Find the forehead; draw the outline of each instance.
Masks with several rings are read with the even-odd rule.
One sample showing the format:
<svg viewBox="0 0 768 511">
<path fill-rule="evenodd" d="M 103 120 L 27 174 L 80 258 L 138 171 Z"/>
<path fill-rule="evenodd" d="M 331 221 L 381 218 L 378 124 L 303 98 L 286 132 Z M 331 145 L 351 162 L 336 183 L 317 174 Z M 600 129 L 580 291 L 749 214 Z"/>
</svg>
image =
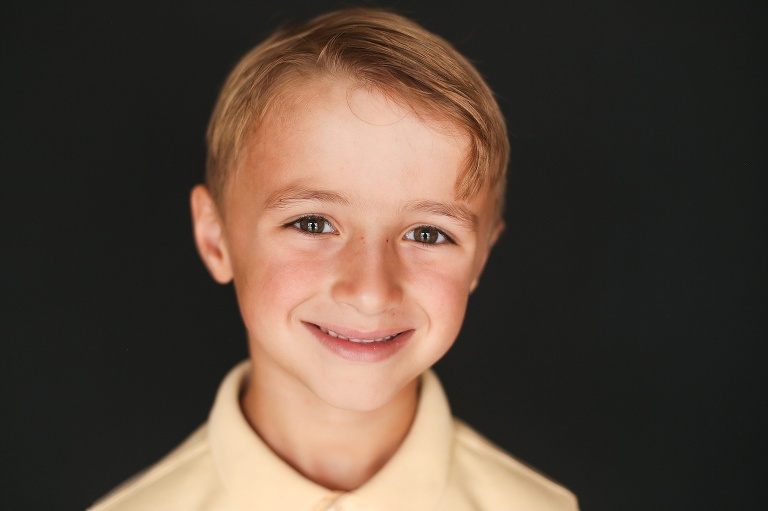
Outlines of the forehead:
<svg viewBox="0 0 768 511">
<path fill-rule="evenodd" d="M 430 160 L 438 162 L 444 180 L 454 182 L 464 169 L 469 153 L 469 137 L 453 122 L 438 118 L 423 108 L 415 107 L 393 94 L 349 80 L 326 77 L 315 80 L 289 84 L 277 95 L 261 122 L 248 141 L 245 150 L 246 166 L 255 165 L 268 173 L 276 167 L 263 168 L 259 163 L 267 159 L 289 166 L 292 160 L 313 160 L 319 164 L 329 158 L 340 159 L 334 165 L 355 166 L 361 174 L 378 162 L 399 168 L 407 167 L 405 159 L 419 161 Z"/>
<path fill-rule="evenodd" d="M 482 193 L 470 201 L 457 201 L 456 196 L 456 183 L 466 167 L 469 151 L 469 137 L 454 123 L 438 118 L 427 111 L 416 108 L 392 94 L 348 80 L 323 78 L 283 86 L 283 92 L 277 97 L 248 141 L 235 180 L 240 182 L 230 190 L 244 187 L 274 193 L 281 188 L 349 192 L 350 200 L 383 206 L 407 202 L 421 201 L 438 197 L 443 201 L 466 202 L 488 202 L 488 194 Z M 267 201 L 268 197 L 262 193 L 260 200 Z"/>
<path fill-rule="evenodd" d="M 443 137 L 452 139 L 454 144 L 468 155 L 469 137 L 466 127 L 438 113 L 436 108 L 425 101 L 410 97 L 394 87 L 386 87 L 358 80 L 352 77 L 319 73 L 288 74 L 277 86 L 263 119 L 255 131 L 256 138 L 260 127 L 266 123 L 286 127 L 308 120 L 308 113 L 339 117 L 351 115 L 373 127 L 399 123 L 403 126 L 425 128 Z"/>
</svg>

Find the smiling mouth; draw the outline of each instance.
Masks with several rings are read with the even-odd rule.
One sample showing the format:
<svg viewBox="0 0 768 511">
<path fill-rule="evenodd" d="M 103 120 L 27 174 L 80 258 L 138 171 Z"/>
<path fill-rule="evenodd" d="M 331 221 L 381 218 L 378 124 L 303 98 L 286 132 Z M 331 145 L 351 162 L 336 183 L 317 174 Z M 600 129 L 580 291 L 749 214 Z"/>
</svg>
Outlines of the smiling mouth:
<svg viewBox="0 0 768 511">
<path fill-rule="evenodd" d="M 333 331 L 319 325 L 315 325 L 320 331 L 332 337 L 341 339 L 360 344 L 369 344 L 389 341 L 395 338 L 402 333 L 399 333 L 387 336 L 375 338 L 376 339 L 366 339 L 354 338 L 346 337 Z"/>
</svg>

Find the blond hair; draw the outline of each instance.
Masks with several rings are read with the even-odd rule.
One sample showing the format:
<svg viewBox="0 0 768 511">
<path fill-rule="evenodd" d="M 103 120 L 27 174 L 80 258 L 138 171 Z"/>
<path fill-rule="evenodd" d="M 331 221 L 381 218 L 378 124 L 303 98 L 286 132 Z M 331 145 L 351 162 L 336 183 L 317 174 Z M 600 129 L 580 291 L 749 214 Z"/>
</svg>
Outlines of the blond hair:
<svg viewBox="0 0 768 511">
<path fill-rule="evenodd" d="M 218 98 L 207 131 L 208 148 L 206 182 L 215 200 L 221 203 L 230 174 L 237 165 L 249 136 L 259 124 L 291 77 L 324 74 L 348 76 L 365 85 L 377 88 L 458 126 L 469 138 L 470 146 L 465 167 L 457 179 L 456 192 L 460 200 L 472 199 L 486 184 L 494 191 L 499 215 L 503 206 L 509 147 L 504 119 L 490 89 L 473 65 L 446 41 L 410 20 L 394 13 L 370 8 L 352 8 L 329 13 L 297 26 L 279 30 L 244 56 L 229 75 Z"/>
</svg>

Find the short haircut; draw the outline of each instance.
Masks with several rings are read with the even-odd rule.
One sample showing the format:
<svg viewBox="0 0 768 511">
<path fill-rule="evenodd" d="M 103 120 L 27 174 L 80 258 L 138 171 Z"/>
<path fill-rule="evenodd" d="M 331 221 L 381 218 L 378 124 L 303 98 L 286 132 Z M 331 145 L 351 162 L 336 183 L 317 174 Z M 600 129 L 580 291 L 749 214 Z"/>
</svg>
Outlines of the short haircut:
<svg viewBox="0 0 768 511">
<path fill-rule="evenodd" d="M 472 198 L 487 184 L 494 193 L 499 217 L 503 208 L 509 148 L 505 122 L 492 92 L 474 66 L 446 41 L 405 17 L 383 10 L 368 8 L 350 8 L 322 15 L 303 24 L 278 30 L 244 56 L 229 75 L 218 98 L 207 131 L 208 147 L 206 181 L 213 197 L 220 205 L 232 172 L 239 164 L 245 145 L 277 98 L 287 92 L 289 80 L 325 76 L 350 78 L 365 86 L 372 87 L 457 126 L 468 136 L 470 146 L 465 167 L 459 174 L 456 185 L 457 199 L 464 200 Z"/>
</svg>

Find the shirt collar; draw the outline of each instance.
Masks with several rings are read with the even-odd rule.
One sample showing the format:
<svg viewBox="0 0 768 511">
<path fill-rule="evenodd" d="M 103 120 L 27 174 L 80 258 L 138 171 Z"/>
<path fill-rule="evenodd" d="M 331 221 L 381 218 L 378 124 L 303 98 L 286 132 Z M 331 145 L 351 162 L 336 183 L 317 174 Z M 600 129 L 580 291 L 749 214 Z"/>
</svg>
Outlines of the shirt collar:
<svg viewBox="0 0 768 511">
<path fill-rule="evenodd" d="M 239 399 L 250 372 L 250 363 L 244 362 L 233 369 L 222 382 L 209 418 L 209 439 L 213 456 L 222 481 L 239 509 L 304 510 L 323 509 L 337 498 L 360 504 L 351 506 L 373 510 L 421 511 L 434 508 L 447 482 L 451 451 L 452 421 L 446 397 L 436 376 L 430 370 L 421 376 L 420 397 L 415 417 L 408 434 L 397 452 L 373 478 L 359 488 L 346 494 L 327 489 L 305 478 L 276 455 L 250 427 L 240 408 Z"/>
</svg>

